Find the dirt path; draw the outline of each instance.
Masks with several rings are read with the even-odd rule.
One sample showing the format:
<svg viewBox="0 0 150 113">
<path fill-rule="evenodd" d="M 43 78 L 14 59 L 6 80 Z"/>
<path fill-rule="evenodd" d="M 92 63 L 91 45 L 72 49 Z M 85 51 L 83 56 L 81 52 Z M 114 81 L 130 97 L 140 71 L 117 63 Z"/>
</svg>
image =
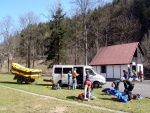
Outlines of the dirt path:
<svg viewBox="0 0 150 113">
<path fill-rule="evenodd" d="M 104 110 L 116 113 L 129 113 L 127 112 L 120 111 L 116 110 L 110 109 L 104 107 L 94 106 L 87 104 L 76 102 L 72 101 L 64 100 L 49 96 L 42 95 L 30 92 L 29 92 L 22 90 L 14 88 L 13 88 L 6 86 L 0 85 L 0 87 L 2 87 L 14 90 L 24 93 L 33 95 L 38 96 L 45 98 L 48 98 L 54 100 L 65 102 L 70 103 L 76 105 L 74 104 L 79 105 L 80 105 L 93 108 L 98 109 Z"/>
</svg>

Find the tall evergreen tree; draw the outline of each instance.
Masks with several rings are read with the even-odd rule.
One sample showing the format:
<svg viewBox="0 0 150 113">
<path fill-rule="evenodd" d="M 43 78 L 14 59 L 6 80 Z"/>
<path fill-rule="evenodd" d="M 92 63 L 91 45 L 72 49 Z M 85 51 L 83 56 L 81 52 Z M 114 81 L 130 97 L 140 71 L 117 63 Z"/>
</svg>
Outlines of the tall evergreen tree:
<svg viewBox="0 0 150 113">
<path fill-rule="evenodd" d="M 47 38 L 47 43 L 48 41 L 46 48 L 47 46 L 47 50 L 45 54 L 47 55 L 47 56 L 46 60 L 50 60 L 51 62 L 52 63 L 48 66 L 50 67 L 54 64 L 59 64 L 64 62 L 61 61 L 63 61 L 65 54 L 65 46 L 67 41 L 66 38 L 66 31 L 64 23 L 65 15 L 64 13 L 63 15 L 63 11 L 60 4 L 59 6 L 54 14 L 52 14 L 52 16 L 53 20 L 49 22 L 48 26 L 50 31 L 50 37 Z"/>
<path fill-rule="evenodd" d="M 140 42 L 142 40 L 146 32 L 147 34 L 148 32 L 148 31 L 150 28 L 150 1 L 148 0 L 134 0 L 134 2 L 133 13 L 136 19 L 138 19 L 141 25 L 141 31 Z"/>
</svg>

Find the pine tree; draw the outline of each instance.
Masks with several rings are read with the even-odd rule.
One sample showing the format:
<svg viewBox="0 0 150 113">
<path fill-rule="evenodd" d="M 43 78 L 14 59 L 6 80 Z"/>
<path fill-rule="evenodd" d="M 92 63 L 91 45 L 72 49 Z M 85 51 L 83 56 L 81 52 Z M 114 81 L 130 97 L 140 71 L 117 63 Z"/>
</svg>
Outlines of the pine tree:
<svg viewBox="0 0 150 113">
<path fill-rule="evenodd" d="M 45 54 L 47 55 L 47 59 L 45 60 L 50 60 L 51 62 L 49 66 L 50 67 L 54 64 L 58 64 L 62 63 L 61 60 L 62 62 L 65 56 L 65 46 L 67 42 L 66 37 L 66 31 L 64 23 L 64 18 L 65 14 L 61 14 L 63 13 L 61 7 L 58 7 L 54 15 L 53 13 L 52 16 L 53 20 L 49 22 L 48 26 L 50 31 L 50 38 L 49 36 L 47 40 L 48 44 L 46 47 L 47 47 L 47 50 Z"/>
</svg>

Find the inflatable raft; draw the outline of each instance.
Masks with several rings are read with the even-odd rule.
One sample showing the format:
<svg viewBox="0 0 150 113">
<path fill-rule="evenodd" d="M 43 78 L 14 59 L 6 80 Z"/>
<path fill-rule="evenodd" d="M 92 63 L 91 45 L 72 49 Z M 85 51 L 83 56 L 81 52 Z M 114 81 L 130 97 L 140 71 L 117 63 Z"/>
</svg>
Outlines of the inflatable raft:
<svg viewBox="0 0 150 113">
<path fill-rule="evenodd" d="M 17 80 L 17 83 L 19 83 L 26 82 L 24 83 L 34 82 L 35 80 L 35 79 L 39 78 L 41 73 L 42 73 L 42 70 L 38 69 L 35 69 L 27 68 L 17 63 L 12 63 L 12 67 L 10 71 L 11 71 L 11 73 L 15 75 L 14 80 Z"/>
</svg>

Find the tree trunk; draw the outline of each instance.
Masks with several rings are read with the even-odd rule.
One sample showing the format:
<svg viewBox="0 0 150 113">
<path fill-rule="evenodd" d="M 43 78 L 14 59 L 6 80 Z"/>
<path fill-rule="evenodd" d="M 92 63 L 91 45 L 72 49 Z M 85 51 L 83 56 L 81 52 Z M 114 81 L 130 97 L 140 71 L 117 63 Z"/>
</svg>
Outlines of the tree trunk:
<svg viewBox="0 0 150 113">
<path fill-rule="evenodd" d="M 31 43 L 28 37 L 27 39 L 27 49 L 26 62 L 26 67 L 30 68 L 30 56 L 31 52 L 30 54 L 31 49 L 30 51 L 31 47 Z"/>
<path fill-rule="evenodd" d="M 8 74 L 10 72 L 9 69 L 9 55 L 8 58 Z"/>
</svg>

